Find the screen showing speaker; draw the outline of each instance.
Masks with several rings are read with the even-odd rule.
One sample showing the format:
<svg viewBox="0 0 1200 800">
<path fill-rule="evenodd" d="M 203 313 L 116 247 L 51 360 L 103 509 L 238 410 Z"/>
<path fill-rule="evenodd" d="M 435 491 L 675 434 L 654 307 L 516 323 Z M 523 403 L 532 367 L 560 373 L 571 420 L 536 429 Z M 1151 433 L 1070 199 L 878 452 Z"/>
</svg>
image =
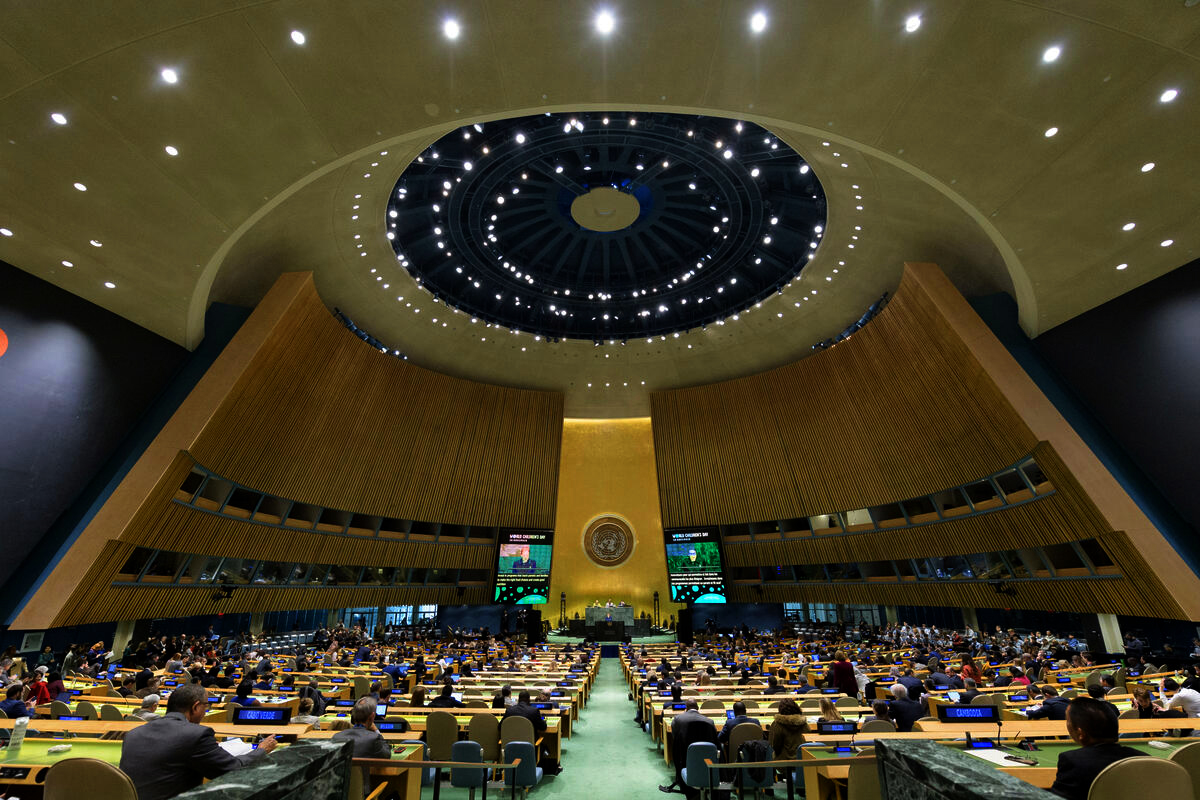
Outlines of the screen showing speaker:
<svg viewBox="0 0 1200 800">
<path fill-rule="evenodd" d="M 553 537 L 553 530 L 500 529 L 498 542 L 494 602 L 517 604 L 546 604 L 549 591 Z"/>
<path fill-rule="evenodd" d="M 680 528 L 664 530 L 669 588 L 672 602 L 701 603 L 726 603 L 726 598 L 718 532 L 715 528 L 703 529 Z"/>
</svg>

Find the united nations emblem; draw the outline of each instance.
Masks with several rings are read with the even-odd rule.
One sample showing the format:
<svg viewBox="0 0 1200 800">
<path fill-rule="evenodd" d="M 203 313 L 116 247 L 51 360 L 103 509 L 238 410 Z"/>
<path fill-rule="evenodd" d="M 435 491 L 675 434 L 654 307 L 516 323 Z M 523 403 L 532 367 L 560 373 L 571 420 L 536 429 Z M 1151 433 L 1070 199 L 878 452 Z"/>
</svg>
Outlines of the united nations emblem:
<svg viewBox="0 0 1200 800">
<path fill-rule="evenodd" d="M 599 566 L 608 567 L 615 567 L 626 561 L 633 552 L 635 541 L 633 532 L 627 521 L 614 515 L 603 515 L 594 519 L 586 526 L 583 536 L 584 549 L 590 559 Z"/>
</svg>

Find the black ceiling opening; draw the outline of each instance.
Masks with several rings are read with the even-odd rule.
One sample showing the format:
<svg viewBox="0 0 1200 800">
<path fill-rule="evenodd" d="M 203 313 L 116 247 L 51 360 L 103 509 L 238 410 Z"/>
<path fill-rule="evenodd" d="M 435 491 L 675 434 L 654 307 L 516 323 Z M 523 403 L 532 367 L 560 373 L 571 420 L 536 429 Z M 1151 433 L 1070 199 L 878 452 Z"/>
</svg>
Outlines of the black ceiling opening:
<svg viewBox="0 0 1200 800">
<path fill-rule="evenodd" d="M 625 112 L 588 112 L 515 118 L 457 129 L 424 151 L 401 176 L 389 199 L 386 226 L 399 265 L 440 301 L 486 322 L 552 339 L 621 340 L 679 332 L 724 319 L 759 302 L 792 281 L 814 255 L 824 230 L 826 209 L 824 190 L 803 158 L 767 130 L 751 123 L 722 118 Z"/>
</svg>

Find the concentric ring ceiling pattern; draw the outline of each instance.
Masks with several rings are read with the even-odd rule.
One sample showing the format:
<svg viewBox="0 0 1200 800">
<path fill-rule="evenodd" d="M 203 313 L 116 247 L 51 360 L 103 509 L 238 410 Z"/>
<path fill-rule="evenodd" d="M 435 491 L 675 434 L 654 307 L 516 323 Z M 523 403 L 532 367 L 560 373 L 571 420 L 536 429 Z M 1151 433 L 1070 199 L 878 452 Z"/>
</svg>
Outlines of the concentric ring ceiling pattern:
<svg viewBox="0 0 1200 800">
<path fill-rule="evenodd" d="M 386 225 L 399 264 L 440 301 L 495 325 L 558 339 L 620 340 L 679 332 L 724 319 L 762 300 L 794 279 L 816 252 L 825 224 L 825 194 L 811 169 L 797 153 L 758 125 L 723 118 L 615 112 L 543 115 L 510 119 L 454 130 L 429 148 L 404 171 L 390 197 Z"/>
</svg>

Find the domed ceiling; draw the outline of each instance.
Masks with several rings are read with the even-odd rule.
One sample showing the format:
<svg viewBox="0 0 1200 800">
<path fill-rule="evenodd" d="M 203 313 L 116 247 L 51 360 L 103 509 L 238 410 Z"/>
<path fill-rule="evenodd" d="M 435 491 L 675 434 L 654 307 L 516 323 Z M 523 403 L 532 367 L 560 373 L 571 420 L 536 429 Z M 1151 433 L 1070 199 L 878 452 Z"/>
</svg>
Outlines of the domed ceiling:
<svg viewBox="0 0 1200 800">
<path fill-rule="evenodd" d="M 815 255 L 825 224 L 825 194 L 809 165 L 785 143 L 754 123 L 718 118 L 662 113 L 587 112 L 572 114 L 546 114 L 472 125 L 449 133 L 424 150 L 401 175 L 388 203 L 387 234 L 401 268 L 440 301 L 495 325 L 552 339 L 585 339 L 597 342 L 666 335 L 720 321 L 783 289 Z"/>
</svg>

